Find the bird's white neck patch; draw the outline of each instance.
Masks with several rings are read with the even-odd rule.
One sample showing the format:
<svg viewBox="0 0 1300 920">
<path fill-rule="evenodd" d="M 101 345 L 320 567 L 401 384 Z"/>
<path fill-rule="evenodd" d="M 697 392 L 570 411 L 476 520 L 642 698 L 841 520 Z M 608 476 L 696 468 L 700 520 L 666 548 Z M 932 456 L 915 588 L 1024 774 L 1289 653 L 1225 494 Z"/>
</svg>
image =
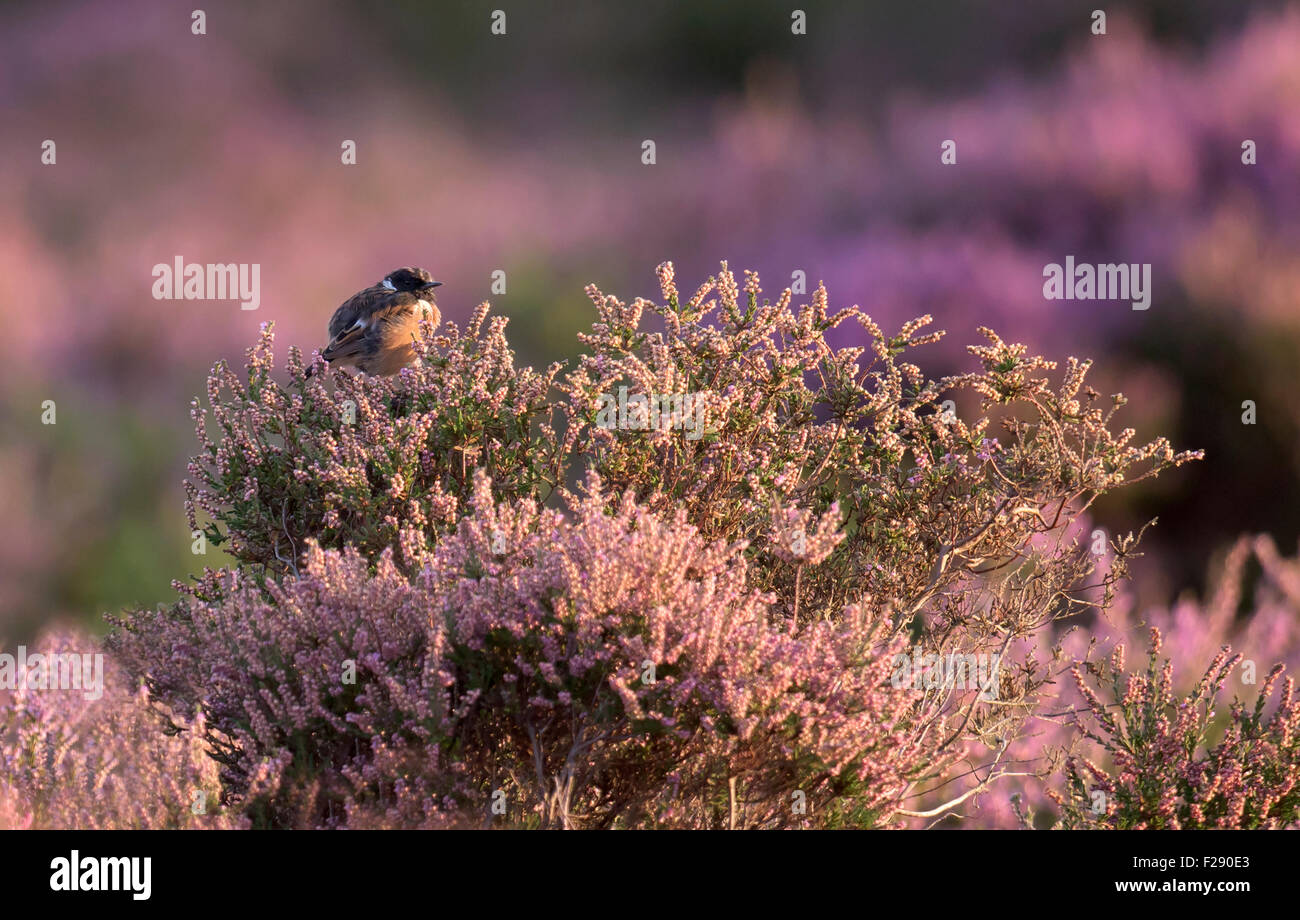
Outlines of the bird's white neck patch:
<svg viewBox="0 0 1300 920">
<path fill-rule="evenodd" d="M 395 286 L 390 279 L 386 278 L 381 281 L 380 286 L 385 288 L 391 291 L 395 291 Z"/>
</svg>

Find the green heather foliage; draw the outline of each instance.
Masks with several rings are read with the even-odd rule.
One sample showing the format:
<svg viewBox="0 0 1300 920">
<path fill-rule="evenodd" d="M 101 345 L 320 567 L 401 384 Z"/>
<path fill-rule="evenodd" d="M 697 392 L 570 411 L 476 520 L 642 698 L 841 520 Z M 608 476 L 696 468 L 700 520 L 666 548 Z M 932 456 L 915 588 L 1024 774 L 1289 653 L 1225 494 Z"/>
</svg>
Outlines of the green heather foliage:
<svg viewBox="0 0 1300 920">
<path fill-rule="evenodd" d="M 425 330 L 420 364 L 386 380 L 336 373 L 306 377 L 299 352 L 291 350 L 285 383 L 273 377 L 272 332 L 265 328 L 242 374 L 218 363 L 195 417 L 200 444 L 186 487 L 190 521 L 238 562 L 183 585 L 178 603 L 120 617 L 107 648 L 148 690 L 138 701 L 220 764 L 221 804 L 235 820 L 270 827 L 873 827 L 940 818 L 1018 769 L 1004 759 L 1061 670 L 1022 649 L 1054 626 L 1110 606 L 1137 539 L 1117 538 L 1103 557 L 1080 541 L 1096 498 L 1200 456 L 1111 426 L 1124 397 L 1105 399 L 1085 383 L 1090 364 L 1070 358 L 1063 370 L 984 329 L 969 373 L 931 380 L 908 357 L 938 336 L 923 316 L 889 336 L 856 307 L 832 313 L 823 287 L 797 307 L 789 290 L 767 301 L 752 273 L 741 284 L 726 267 L 684 300 L 668 263 L 658 269 L 663 301 L 624 303 L 589 287 L 598 314 L 574 368 L 518 369 L 499 320 L 482 304 L 466 329 Z M 1196 823 L 1294 821 L 1285 786 L 1297 773 L 1290 714 L 1264 728 L 1248 719 L 1204 767 L 1179 767 L 1198 790 L 1267 739 L 1269 779 L 1248 781 L 1247 805 L 1212 806 Z M 935 680 L 933 670 L 900 683 L 897 662 L 927 654 L 1008 657 L 984 686 Z M 1113 788 L 1152 782 L 1165 762 L 1134 755 Z M 946 801 L 941 791 L 974 765 L 980 782 Z M 833 348 L 826 333 L 855 326 L 858 346 Z M 1087 821 L 1067 802 L 1066 824 Z"/>
</svg>

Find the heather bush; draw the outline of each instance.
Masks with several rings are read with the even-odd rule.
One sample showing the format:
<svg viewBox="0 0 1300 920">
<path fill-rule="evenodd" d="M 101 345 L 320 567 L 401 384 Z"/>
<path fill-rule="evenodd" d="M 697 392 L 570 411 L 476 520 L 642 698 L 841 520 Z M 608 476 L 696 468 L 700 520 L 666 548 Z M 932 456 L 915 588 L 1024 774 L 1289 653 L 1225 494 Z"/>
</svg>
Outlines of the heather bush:
<svg viewBox="0 0 1300 920">
<path fill-rule="evenodd" d="M 1111 429 L 1123 396 L 1106 401 L 1084 381 L 1090 365 L 1072 358 L 1056 381 L 1054 364 L 983 329 L 973 372 L 932 380 L 902 355 L 938 339 L 922 316 L 888 337 L 856 306 L 832 313 L 824 287 L 796 310 L 789 289 L 770 303 L 751 272 L 742 287 L 726 267 L 683 302 L 670 263 L 659 268 L 664 303 L 625 303 L 589 288 L 599 316 L 572 371 L 516 369 L 499 319 L 483 334 L 484 304 L 466 333 L 425 331 L 420 364 L 391 379 L 306 374 L 291 350 L 287 386 L 273 381 L 270 329 L 250 352 L 245 379 L 220 364 L 211 377 L 207 411 L 195 410 L 201 447 L 186 488 L 193 527 L 205 511 L 211 540 L 228 543 L 240 568 L 205 573 L 175 604 L 126 616 L 109 644 L 167 712 L 201 712 L 192 730 L 220 764 L 224 796 L 257 826 L 869 827 L 943 815 L 1015 771 L 1004 759 L 1054 677 L 1033 655 L 1007 655 L 1058 622 L 1110 605 L 1137 538 L 1117 537 L 1105 565 L 1079 541 L 1079 524 L 1099 496 L 1199 456 Z M 980 686 L 940 680 L 921 654 L 1011 661 Z M 975 786 L 946 798 L 954 764 L 993 751 Z M 835 348 L 826 333 L 848 323 L 860 327 L 866 346 Z M 900 662 L 918 661 L 913 679 L 900 680 Z"/>
<path fill-rule="evenodd" d="M 1252 706 L 1233 699 L 1225 721 L 1215 707 L 1225 682 L 1243 662 L 1243 656 L 1222 648 L 1189 695 L 1175 696 L 1172 662 L 1159 660 L 1162 644 L 1159 629 L 1152 629 L 1146 671 L 1125 673 L 1125 646 L 1118 646 L 1107 662 L 1077 664 L 1071 672 L 1088 708 L 1081 720 L 1083 736 L 1104 748 L 1113 765 L 1108 769 L 1077 755 L 1066 761 L 1067 797 L 1058 796 L 1063 826 L 1129 829 L 1280 828 L 1294 826 L 1300 818 L 1300 704 L 1294 699 L 1294 679 L 1282 677 L 1285 667 L 1278 664 L 1265 679 Z"/>
<path fill-rule="evenodd" d="M 538 802 L 548 823 L 571 824 L 575 813 L 589 826 L 645 822 L 678 826 L 868 825 L 888 817 L 908 784 L 943 763 L 937 742 L 942 720 L 928 733 L 916 731 L 929 715 L 920 693 L 896 692 L 885 684 L 896 642 L 860 607 L 796 633 L 770 611 L 771 598 L 750 587 L 743 545 L 707 540 L 680 509 L 668 520 L 623 493 L 613 512 L 594 472 L 569 522 L 526 506 L 510 511 L 490 508 L 485 482 L 473 517 L 463 521 L 456 538 L 439 547 L 426 574 L 464 650 L 457 662 L 480 681 L 469 689 L 483 713 L 487 749 L 517 751 L 524 802 Z M 507 553 L 493 553 L 493 540 L 504 533 Z M 796 792 L 809 817 L 789 806 Z"/>
<path fill-rule="evenodd" d="M 868 826 L 889 818 L 909 784 L 941 768 L 943 721 L 926 712 L 921 693 L 898 692 L 887 685 L 893 641 L 858 608 L 794 635 L 769 611 L 769 598 L 748 586 L 743 547 L 705 540 L 681 513 L 665 521 L 624 495 L 614 514 L 594 473 L 570 518 L 527 501 L 496 505 L 486 475 L 478 473 L 471 514 L 429 556 L 413 583 L 400 575 L 386 551 L 373 574 L 357 550 L 326 551 L 311 543 L 298 578 L 263 587 L 228 585 L 220 605 L 192 599 L 151 614 L 137 614 L 114 641 L 114 649 L 149 673 L 152 691 L 179 705 L 199 705 L 206 715 L 205 738 L 225 767 L 222 780 L 254 820 L 272 825 L 338 825 L 351 817 L 420 826 L 497 823 L 515 826 Z"/>
<path fill-rule="evenodd" d="M 323 551 L 312 541 L 304 554 L 299 577 L 259 585 L 230 571 L 214 578 L 217 603 L 187 597 L 173 606 L 135 613 L 110 642 L 110 650 L 148 677 L 149 690 L 172 707 L 204 713 L 203 737 L 213 758 L 221 765 L 222 786 L 258 826 L 332 826 L 345 820 L 344 804 L 380 794 L 403 777 L 401 771 L 374 778 L 374 764 L 398 764 L 409 745 L 416 748 L 425 778 L 453 780 L 454 772 L 440 773 L 439 745 L 448 715 L 425 602 L 384 551 L 373 568 L 359 550 Z M 429 793 L 437 812 L 450 786 Z"/>
<path fill-rule="evenodd" d="M 308 379 L 298 350 L 291 350 L 287 387 L 271 378 L 273 330 L 265 325 L 241 376 L 220 361 L 209 377 L 207 410 L 195 400 L 192 413 L 201 450 L 190 462 L 186 508 L 192 530 L 199 531 L 201 511 L 211 519 L 202 526 L 209 543 L 223 546 L 238 562 L 277 574 L 292 571 L 308 537 L 327 547 L 351 546 L 372 559 L 391 545 L 401 559 L 454 523 L 474 469 L 486 469 L 501 497 L 529 496 L 554 487 L 558 465 L 551 437 L 541 442 L 534 422 L 545 421 L 546 397 L 558 365 L 545 374 L 515 366 L 500 317 L 489 320 L 486 303 L 478 308 L 464 332 L 449 322 L 444 332 L 420 342 L 421 362 L 391 378 L 365 378 L 338 371 L 331 389 L 319 375 Z"/>
<path fill-rule="evenodd" d="M 565 380 L 566 445 L 619 493 L 631 489 L 645 506 L 680 511 L 705 534 L 747 543 L 755 584 L 776 595 L 776 611 L 798 629 L 803 623 L 836 618 L 846 604 L 865 605 L 935 653 L 998 654 L 1052 622 L 1108 603 L 1134 544 L 1122 540 L 1112 564 L 1098 573 L 1094 556 L 1080 547 L 1071 526 L 1104 494 L 1200 455 L 1174 452 L 1165 439 L 1135 445 L 1133 430 L 1111 431 L 1113 416 L 1127 401 L 1119 394 L 1107 402 L 1084 381 L 1091 364 L 1071 358 L 1059 383 L 1048 379 L 1056 365 L 981 328 L 988 344 L 968 348 L 980 370 L 932 381 L 902 354 L 938 339 L 939 333 L 920 334 L 931 318 L 919 317 L 888 338 L 857 306 L 832 313 L 824 286 L 797 310 L 788 289 L 773 303 L 762 299 L 758 276 L 747 272 L 743 289 L 724 263 L 720 272 L 683 302 L 670 263 L 659 267 L 663 304 L 639 298 L 629 305 L 589 287 L 599 320 L 581 341 L 592 351 Z M 696 394 L 694 430 L 676 430 L 672 415 L 610 424 L 600 416 L 610 395 L 623 389 L 635 395 Z M 1003 708 L 990 725 L 969 701 L 966 729 L 979 735 L 1005 734 L 1031 707 L 1043 677 L 1031 663 L 1004 676 Z M 827 333 L 848 323 L 859 327 L 868 347 L 835 348 Z M 643 328 L 647 313 L 659 317 L 662 333 Z M 968 423 L 956 409 L 960 403 L 979 412 Z"/>
<path fill-rule="evenodd" d="M 991 344 L 972 348 L 983 372 L 931 381 L 900 354 L 937 340 L 942 333 L 919 334 L 932 320 L 921 316 L 889 338 L 857 306 L 831 313 L 825 288 L 816 289 L 810 305 L 792 310 L 789 289 L 775 303 L 761 302 L 758 276 L 747 273 L 743 296 L 727 266 L 683 304 L 669 263 L 659 269 L 665 304 L 638 299 L 630 306 L 589 287 L 600 320 L 582 340 L 592 351 L 566 380 L 568 440 L 617 489 L 631 488 L 651 507 L 683 508 L 704 532 L 750 541 L 791 562 L 790 534 L 808 535 L 811 526 L 773 525 L 795 503 L 820 516 L 833 504 L 849 525 L 838 557 L 850 566 L 827 571 L 822 589 L 829 604 L 838 598 L 832 584 L 886 596 L 917 606 L 956 581 L 958 571 L 974 560 L 1009 556 L 1034 536 L 1069 521 L 1105 491 L 1191 457 L 1174 453 L 1162 438 L 1140 448 L 1129 444 L 1134 433 L 1111 434 L 1094 391 L 1081 392 L 1088 366 L 1073 360 L 1059 390 L 1051 387 L 1042 372 L 1056 366 L 981 329 Z M 699 418 L 690 437 L 634 420 L 616 430 L 600 421 L 601 396 L 625 388 L 634 394 L 695 394 Z M 1008 445 L 988 436 L 988 417 L 966 424 L 955 411 L 963 392 L 979 398 L 981 413 L 997 406 L 1008 420 L 1024 409 L 1026 419 L 1006 422 Z M 868 347 L 835 348 L 826 333 L 847 323 L 859 326 Z M 661 334 L 641 327 L 646 312 L 657 314 L 666 328 Z M 1060 501 L 1062 510 L 1048 522 L 1042 512 Z"/>
</svg>

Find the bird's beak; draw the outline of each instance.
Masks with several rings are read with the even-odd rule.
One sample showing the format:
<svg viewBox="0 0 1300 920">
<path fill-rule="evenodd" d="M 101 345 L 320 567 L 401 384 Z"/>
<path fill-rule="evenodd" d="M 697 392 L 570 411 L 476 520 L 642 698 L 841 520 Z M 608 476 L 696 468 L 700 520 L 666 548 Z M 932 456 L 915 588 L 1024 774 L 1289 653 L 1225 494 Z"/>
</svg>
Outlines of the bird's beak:
<svg viewBox="0 0 1300 920">
<path fill-rule="evenodd" d="M 429 287 L 433 287 L 442 286 L 443 282 L 435 281 L 431 281 L 424 286 Z"/>
</svg>

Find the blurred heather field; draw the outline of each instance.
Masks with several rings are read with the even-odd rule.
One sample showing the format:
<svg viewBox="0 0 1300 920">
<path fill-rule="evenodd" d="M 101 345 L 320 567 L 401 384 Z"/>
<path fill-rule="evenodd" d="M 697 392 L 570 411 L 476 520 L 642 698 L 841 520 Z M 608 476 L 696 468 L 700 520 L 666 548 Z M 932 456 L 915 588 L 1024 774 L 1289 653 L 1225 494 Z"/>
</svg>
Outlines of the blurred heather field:
<svg viewBox="0 0 1300 920">
<path fill-rule="evenodd" d="M 181 483 L 194 442 L 188 406 L 218 358 L 239 364 L 262 323 L 274 320 L 278 345 L 314 350 L 337 303 L 400 264 L 425 265 L 439 278 L 442 315 L 461 323 L 483 299 L 505 316 L 522 361 L 540 366 L 579 354 L 576 334 L 594 319 L 582 286 L 654 297 L 656 264 L 672 259 L 685 288 L 728 262 L 760 271 L 773 291 L 803 271 L 810 290 L 824 280 L 833 306 L 859 305 L 886 329 L 926 312 L 949 334 L 926 359 L 931 375 L 970 369 L 964 350 L 982 324 L 1049 357 L 1095 357 L 1094 386 L 1131 397 L 1126 424 L 1207 454 L 1205 460 L 1101 502 L 1094 521 L 1114 534 L 1160 519 L 1146 537 L 1119 633 L 1148 618 L 1181 641 L 1243 635 L 1256 609 L 1272 657 L 1297 662 L 1293 553 L 1300 530 L 1300 400 L 1293 391 L 1300 354 L 1300 4 L 1195 0 L 1109 4 L 1106 36 L 1089 35 L 1089 6 L 1065 1 L 836 4 L 807 1 L 808 35 L 790 34 L 790 5 L 767 1 L 524 4 L 510 10 L 507 36 L 488 33 L 489 4 L 220 3 L 207 6 L 207 35 L 190 34 L 190 11 L 166 2 L 122 2 L 10 4 L 0 10 L 0 279 L 8 346 L 0 377 L 0 636 L 18 641 L 55 620 L 103 631 L 103 613 L 174 599 L 171 580 L 222 560 L 192 556 Z M 1043 266 L 1070 255 L 1087 262 L 1152 263 L 1152 305 L 1043 299 Z M 174 260 L 260 264 L 262 305 L 153 299 L 151 267 Z M 1191 614 L 1195 592 L 1216 619 L 1212 630 Z M 957 141 L 958 165 L 940 165 L 943 140 Z M 57 142 L 57 164 L 41 165 L 43 140 Z M 41 424 L 42 401 L 56 401 L 57 425 Z M 340 143 L 356 141 L 356 165 L 340 163 Z M 1241 164 L 1244 139 L 1258 145 L 1258 164 Z M 1242 401 L 1256 402 L 1257 424 L 1242 425 Z M 655 140 L 657 163 L 642 164 L 643 140 Z M 508 278 L 505 295 L 489 290 L 496 270 Z M 1217 644 L 1188 657 L 1199 669 Z"/>
</svg>

